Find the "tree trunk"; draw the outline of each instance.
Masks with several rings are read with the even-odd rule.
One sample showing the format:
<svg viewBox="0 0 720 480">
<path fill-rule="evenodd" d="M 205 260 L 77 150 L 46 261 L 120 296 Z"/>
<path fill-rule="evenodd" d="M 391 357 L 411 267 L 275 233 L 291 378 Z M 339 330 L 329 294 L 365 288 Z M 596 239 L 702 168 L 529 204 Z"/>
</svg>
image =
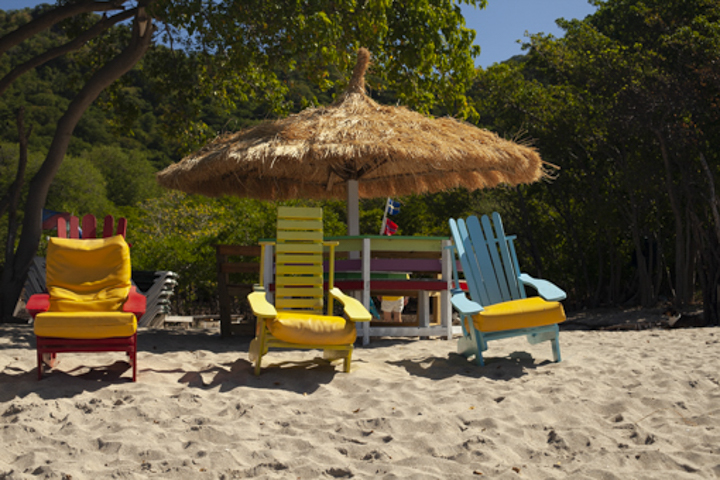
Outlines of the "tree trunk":
<svg viewBox="0 0 720 480">
<path fill-rule="evenodd" d="M 703 284 L 703 313 L 706 324 L 711 325 L 715 325 L 720 324 L 720 308 L 718 304 L 718 286 L 720 283 L 720 261 L 718 249 L 720 245 L 720 202 L 718 199 L 714 183 L 714 178 L 703 153 L 700 153 L 699 158 L 703 170 L 708 181 L 711 215 L 713 228 L 711 233 L 706 234 L 709 238 L 707 244 L 703 250 L 703 257 L 704 261 L 702 266 L 704 279 Z"/>
<path fill-rule="evenodd" d="M 681 306 L 689 302 L 692 292 L 689 280 L 688 269 L 687 245 L 684 226 L 683 217 L 673 180 L 669 155 L 663 135 L 659 130 L 653 130 L 659 143 L 662 157 L 665 169 L 666 187 L 674 219 L 675 229 L 675 305 Z"/>
<path fill-rule="evenodd" d="M 21 107 L 17 113 L 17 123 L 19 142 L 19 158 L 15 181 L 11 184 L 5 197 L 0 202 L 0 216 L 4 215 L 7 211 L 13 217 L 20 199 L 21 190 L 24 183 L 28 157 L 27 148 L 32 129 L 26 133 L 24 122 L 24 108 Z"/>
<path fill-rule="evenodd" d="M 19 203 L 21 192 L 25 179 L 25 173 L 27 165 L 28 153 L 28 144 L 31 131 L 25 132 L 24 113 L 24 108 L 19 108 L 17 115 L 17 122 L 19 145 L 19 155 L 16 178 L 12 185 L 11 185 L 0 209 L 2 216 L 7 210 L 8 216 L 8 222 L 5 255 L 5 265 L 9 265 L 12 261 L 16 237 L 18 228 L 17 221 L 17 207 Z M 0 284 L 4 284 L 9 278 L 11 269 L 3 269 L 2 275 L 0 275 Z"/>
<path fill-rule="evenodd" d="M 19 245 L 11 260 L 5 264 L 0 291 L 0 312 L 4 321 L 11 320 L 14 308 L 24 285 L 29 268 L 40 242 L 42 213 L 50 186 L 64 158 L 75 127 L 85 112 L 105 88 L 130 70 L 143 56 L 151 44 L 153 28 L 148 24 L 147 29 L 141 37 L 137 16 L 133 24 L 132 37 L 127 47 L 117 56 L 97 71 L 73 100 L 58 123 L 54 136 L 45 160 L 37 173 L 30 182 Z M 143 19 L 150 23 L 150 19 L 145 17 L 143 11 Z"/>
<path fill-rule="evenodd" d="M 690 218 L 693 229 L 693 234 L 696 238 L 700 249 L 701 261 L 698 267 L 698 272 L 702 289 L 703 305 L 703 320 L 706 325 L 718 324 L 720 320 L 719 314 L 718 295 L 718 283 L 720 280 L 720 242 L 715 232 L 705 227 L 702 222 L 696 215 L 692 214 Z"/>
<path fill-rule="evenodd" d="M 654 290 L 652 281 L 650 259 L 651 252 L 645 255 L 643 237 L 640 233 L 635 214 L 633 219 L 631 223 L 631 232 L 635 248 L 636 264 L 636 269 L 638 276 L 638 294 L 640 304 L 644 307 L 652 307 L 655 303 Z"/>
</svg>

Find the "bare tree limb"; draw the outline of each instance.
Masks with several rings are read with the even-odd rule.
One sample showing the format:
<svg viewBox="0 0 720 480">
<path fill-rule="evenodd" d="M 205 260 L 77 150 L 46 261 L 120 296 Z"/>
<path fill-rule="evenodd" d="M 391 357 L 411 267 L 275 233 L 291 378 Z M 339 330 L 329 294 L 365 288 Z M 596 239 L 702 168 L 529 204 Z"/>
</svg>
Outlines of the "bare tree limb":
<svg viewBox="0 0 720 480">
<path fill-rule="evenodd" d="M 116 24 L 133 16 L 137 13 L 137 7 L 108 18 L 104 16 L 101 20 L 76 38 L 65 44 L 47 51 L 14 68 L 0 80 L 0 94 L 1 96 L 13 81 L 23 74 L 53 59 L 61 56 L 80 48 L 89 41 Z"/>
<path fill-rule="evenodd" d="M 49 28 L 59 22 L 68 18 L 84 13 L 105 11 L 123 9 L 127 0 L 111 0 L 107 1 L 85 0 L 80 1 L 55 8 L 10 32 L 4 36 L 0 38 L 0 55 L 4 54 L 11 48 L 17 45 L 23 41 Z"/>
</svg>

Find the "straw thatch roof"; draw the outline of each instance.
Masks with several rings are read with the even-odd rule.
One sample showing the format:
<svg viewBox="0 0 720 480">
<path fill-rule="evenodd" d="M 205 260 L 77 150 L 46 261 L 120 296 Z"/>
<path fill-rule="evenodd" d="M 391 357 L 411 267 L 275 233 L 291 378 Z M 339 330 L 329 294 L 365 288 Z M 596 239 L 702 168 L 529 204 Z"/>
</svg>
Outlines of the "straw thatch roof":
<svg viewBox="0 0 720 480">
<path fill-rule="evenodd" d="M 471 190 L 492 187 L 501 184 L 515 185 L 537 181 L 545 175 L 541 158 L 534 149 L 503 139 L 491 132 L 448 117 L 433 119 L 403 107 L 379 105 L 365 94 L 364 75 L 369 63 L 369 52 L 361 48 L 348 90 L 330 106 L 309 109 L 283 119 L 268 121 L 236 133 L 220 136 L 201 149 L 159 173 L 158 181 L 164 187 L 211 196 L 229 194 L 264 199 L 315 198 L 346 198 L 347 180 L 359 180 L 359 196 L 367 198 L 439 191 L 462 186 Z"/>
</svg>

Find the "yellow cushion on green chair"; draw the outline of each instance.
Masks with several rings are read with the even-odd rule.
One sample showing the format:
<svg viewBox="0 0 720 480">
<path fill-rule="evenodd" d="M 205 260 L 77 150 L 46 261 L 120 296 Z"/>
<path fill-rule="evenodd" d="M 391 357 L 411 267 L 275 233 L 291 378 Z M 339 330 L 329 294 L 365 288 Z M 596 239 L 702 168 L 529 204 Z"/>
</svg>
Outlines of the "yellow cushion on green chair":
<svg viewBox="0 0 720 480">
<path fill-rule="evenodd" d="M 562 305 L 558 302 L 549 302 L 539 297 L 528 298 L 499 303 L 488 306 L 481 312 L 473 317 L 473 323 L 480 332 L 491 332 L 550 325 L 563 322 L 566 318 Z"/>
<path fill-rule="evenodd" d="M 134 314 L 122 312 L 46 312 L 37 315 L 34 322 L 34 331 L 37 336 L 79 339 L 98 339 L 118 337 L 129 337 L 137 331 L 137 321 Z"/>
<path fill-rule="evenodd" d="M 327 345 L 337 345 L 354 343 L 357 333 L 354 323 L 337 316 L 322 316 L 310 314 L 287 312 L 279 312 L 277 317 L 266 321 L 270 333 L 277 339 L 291 343 L 314 345 L 322 346 Z"/>
</svg>

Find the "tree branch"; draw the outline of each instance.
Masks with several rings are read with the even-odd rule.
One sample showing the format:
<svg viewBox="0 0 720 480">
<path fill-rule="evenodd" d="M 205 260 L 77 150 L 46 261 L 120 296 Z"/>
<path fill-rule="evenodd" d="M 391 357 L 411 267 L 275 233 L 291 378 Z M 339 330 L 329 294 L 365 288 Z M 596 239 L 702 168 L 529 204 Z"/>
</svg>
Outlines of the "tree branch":
<svg viewBox="0 0 720 480">
<path fill-rule="evenodd" d="M 11 48 L 25 40 L 49 28 L 59 22 L 68 18 L 84 13 L 124 9 L 123 5 L 128 0 L 111 0 L 107 1 L 85 0 L 81 0 L 77 2 L 55 8 L 10 32 L 4 36 L 0 38 L 0 55 L 4 54 Z"/>
<path fill-rule="evenodd" d="M 98 36 L 103 32 L 120 22 L 129 18 L 136 14 L 137 8 L 120 13 L 110 18 L 104 17 L 92 27 L 74 39 L 67 43 L 58 47 L 49 50 L 16 67 L 0 80 L 0 94 L 1 96 L 13 81 L 23 74 L 53 59 L 61 56 L 80 48 L 90 40 Z"/>
</svg>

